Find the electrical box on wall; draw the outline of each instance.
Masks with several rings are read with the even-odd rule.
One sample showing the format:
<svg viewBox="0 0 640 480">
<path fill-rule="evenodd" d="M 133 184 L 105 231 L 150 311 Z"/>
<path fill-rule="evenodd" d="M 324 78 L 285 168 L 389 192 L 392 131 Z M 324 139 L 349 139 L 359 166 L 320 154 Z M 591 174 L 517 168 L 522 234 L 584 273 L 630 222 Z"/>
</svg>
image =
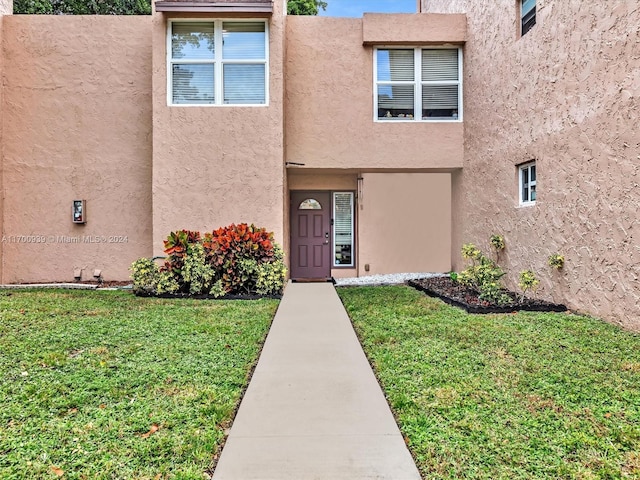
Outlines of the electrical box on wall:
<svg viewBox="0 0 640 480">
<path fill-rule="evenodd" d="M 72 222 L 78 224 L 82 224 L 86 223 L 86 204 L 85 200 L 73 200 L 72 217 Z"/>
</svg>

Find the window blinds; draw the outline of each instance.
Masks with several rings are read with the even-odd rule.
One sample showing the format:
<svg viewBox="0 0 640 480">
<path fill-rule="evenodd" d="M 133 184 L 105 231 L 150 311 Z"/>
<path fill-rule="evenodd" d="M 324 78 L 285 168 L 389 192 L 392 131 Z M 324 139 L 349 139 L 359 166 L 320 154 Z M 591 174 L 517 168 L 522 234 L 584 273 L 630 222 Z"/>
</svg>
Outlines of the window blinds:
<svg viewBox="0 0 640 480">
<path fill-rule="evenodd" d="M 172 89 L 173 103 L 188 104 L 211 104 L 215 102 L 214 87 L 214 64 L 173 64 L 173 80 Z"/>
<path fill-rule="evenodd" d="M 386 48 L 376 50 L 376 84 L 377 114 L 379 119 L 457 119 L 459 111 L 460 81 L 459 48 L 402 48 L 398 49 Z M 423 115 L 414 115 L 417 108 Z"/>
<path fill-rule="evenodd" d="M 334 256 L 336 265 L 353 265 L 353 192 L 334 192 L 334 240 L 335 254 Z"/>
<path fill-rule="evenodd" d="M 458 49 L 424 49 L 422 52 L 422 82 L 458 81 L 459 76 L 458 69 Z"/>
<path fill-rule="evenodd" d="M 171 46 L 173 59 L 214 59 L 214 22 L 191 22 L 189 23 L 174 23 L 172 27 Z"/>
<path fill-rule="evenodd" d="M 210 22 L 194 21 L 171 21 L 169 62 L 170 82 L 170 103 L 175 104 L 213 104 L 252 105 L 265 104 L 267 100 L 267 27 L 265 21 L 229 21 L 215 20 Z"/>
<path fill-rule="evenodd" d="M 265 46 L 266 42 L 265 33 L 265 26 L 264 22 L 223 22 L 223 59 L 229 59 L 240 60 L 244 59 L 257 60 L 265 60 Z"/>
</svg>

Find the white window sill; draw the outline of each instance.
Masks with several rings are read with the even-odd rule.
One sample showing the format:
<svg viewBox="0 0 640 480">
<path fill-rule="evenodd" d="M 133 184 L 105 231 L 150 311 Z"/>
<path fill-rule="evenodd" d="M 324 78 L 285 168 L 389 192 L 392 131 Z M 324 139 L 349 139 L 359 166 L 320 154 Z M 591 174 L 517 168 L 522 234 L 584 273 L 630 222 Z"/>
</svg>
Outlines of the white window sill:
<svg viewBox="0 0 640 480">
<path fill-rule="evenodd" d="M 461 123 L 464 121 L 461 119 L 445 119 L 421 120 L 401 118 L 392 118 L 386 119 L 388 118 L 381 119 L 377 118 L 373 120 L 376 123 Z"/>
<path fill-rule="evenodd" d="M 168 103 L 167 106 L 172 107 L 176 107 L 187 108 L 191 107 L 206 108 L 253 108 L 268 107 L 270 104 L 174 104 Z"/>
</svg>

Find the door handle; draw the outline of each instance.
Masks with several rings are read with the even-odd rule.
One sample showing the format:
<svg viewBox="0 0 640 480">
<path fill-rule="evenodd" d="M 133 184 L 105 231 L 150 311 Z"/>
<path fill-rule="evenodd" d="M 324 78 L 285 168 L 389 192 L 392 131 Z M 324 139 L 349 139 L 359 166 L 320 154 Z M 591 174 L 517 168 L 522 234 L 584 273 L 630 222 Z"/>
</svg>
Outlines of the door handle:
<svg viewBox="0 0 640 480">
<path fill-rule="evenodd" d="M 329 244 L 329 232 L 325 232 L 325 239 L 326 239 L 324 243 L 325 245 Z"/>
</svg>

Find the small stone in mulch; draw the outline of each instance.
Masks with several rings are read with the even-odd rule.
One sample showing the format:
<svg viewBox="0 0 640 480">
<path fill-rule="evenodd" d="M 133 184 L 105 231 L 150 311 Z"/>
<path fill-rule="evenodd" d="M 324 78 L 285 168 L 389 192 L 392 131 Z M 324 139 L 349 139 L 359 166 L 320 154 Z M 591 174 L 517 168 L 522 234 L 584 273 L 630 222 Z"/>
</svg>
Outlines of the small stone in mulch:
<svg viewBox="0 0 640 480">
<path fill-rule="evenodd" d="M 422 279 L 409 280 L 407 284 L 433 297 L 439 298 L 452 305 L 463 309 L 470 313 L 486 314 L 491 313 L 508 313 L 522 310 L 527 311 L 550 312 L 562 312 L 567 310 L 566 306 L 549 302 L 543 300 L 527 298 L 521 299 L 514 292 L 504 291 L 513 300 L 507 304 L 499 305 L 479 298 L 478 292 L 457 282 L 448 277 L 434 277 Z"/>
</svg>

